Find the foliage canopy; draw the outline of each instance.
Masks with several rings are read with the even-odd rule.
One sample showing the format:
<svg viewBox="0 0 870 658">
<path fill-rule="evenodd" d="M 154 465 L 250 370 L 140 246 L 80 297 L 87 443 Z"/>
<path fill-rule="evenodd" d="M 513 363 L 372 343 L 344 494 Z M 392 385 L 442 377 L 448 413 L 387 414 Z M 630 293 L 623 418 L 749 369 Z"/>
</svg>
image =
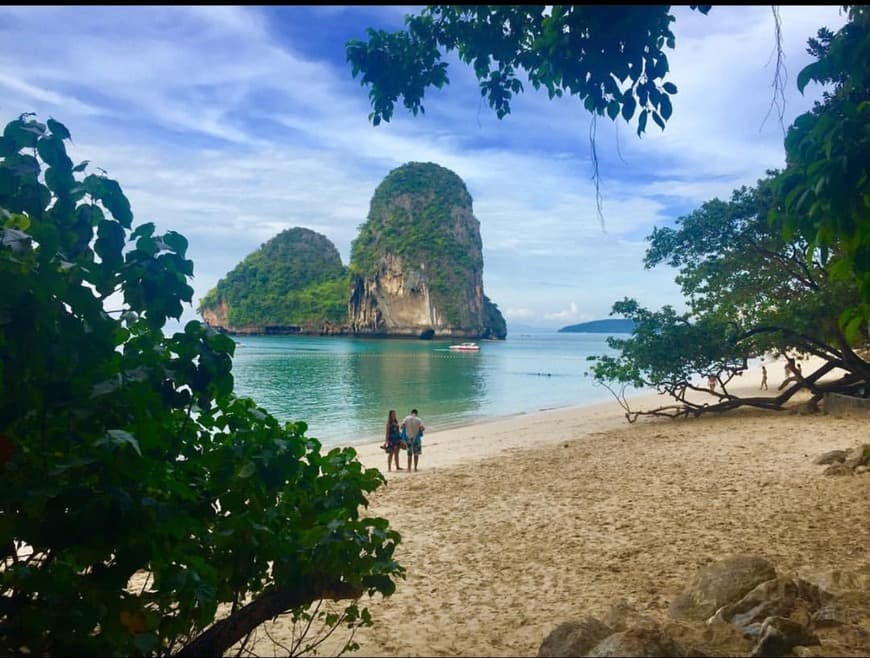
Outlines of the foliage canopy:
<svg viewBox="0 0 870 658">
<path fill-rule="evenodd" d="M 347 45 L 347 57 L 354 77 L 361 76 L 361 84 L 370 87 L 369 96 L 373 110 L 369 117 L 374 125 L 390 120 L 399 97 L 414 115 L 425 110 L 422 103 L 426 88 L 448 85 L 447 64 L 441 60 L 442 52 L 456 51 L 461 61 L 473 67 L 482 95 L 500 119 L 510 113 L 511 98 L 524 90 L 517 73 L 525 72 L 534 89 L 545 88 L 550 98 L 576 95 L 587 110 L 614 120 L 620 116 L 627 122 L 637 117 L 637 134 L 643 134 L 650 119 L 662 129 L 672 113 L 672 96 L 678 92 L 675 84 L 665 79 L 670 69 L 665 49 L 674 49 L 675 39 L 669 25 L 675 20 L 667 4 L 626 7 L 578 5 L 530 6 L 452 6 L 426 6 L 419 14 L 406 16 L 406 30 L 390 34 L 382 30 L 367 30 L 368 41 L 351 40 Z M 690 5 L 706 15 L 711 6 Z"/>
<path fill-rule="evenodd" d="M 191 297 L 192 262 L 186 258 L 187 239 L 172 230 L 159 235 L 151 222 L 134 227 L 131 207 L 117 182 L 104 175 L 86 174 L 87 162 L 74 165 L 66 153 L 67 128 L 51 118 L 44 124 L 24 114 L 6 125 L 0 142 L 0 363 L 0 651 L 5 655 L 219 655 L 266 620 L 288 611 L 297 621 L 317 617 L 329 627 L 371 624 L 370 615 L 356 603 L 363 594 L 391 594 L 404 570 L 392 557 L 400 538 L 384 519 L 362 516 L 368 495 L 385 482 L 377 469 L 363 469 L 352 448 L 321 451 L 319 440 L 305 436 L 305 422 L 281 424 L 249 399 L 233 396 L 232 340 L 195 321 L 168 338 L 161 331 L 168 317 L 179 317 Z M 309 605 L 325 599 L 351 599 L 337 615 Z"/>
<path fill-rule="evenodd" d="M 781 200 L 771 211 L 772 219 L 780 218 L 787 235 L 797 233 L 819 250 L 820 257 L 829 265 L 832 276 L 842 280 L 855 279 L 859 286 L 860 302 L 845 310 L 840 320 L 847 334 L 854 336 L 870 322 L 870 155 L 870 74 L 866 63 L 870 57 L 870 7 L 854 6 L 848 9 L 849 21 L 836 34 L 822 27 L 809 43 L 808 52 L 818 58 L 800 72 L 797 83 L 802 92 L 810 81 L 834 86 L 812 110 L 798 117 L 790 128 L 785 142 L 787 167 L 777 186 L 777 194 Z"/>
<path fill-rule="evenodd" d="M 426 88 L 447 85 L 447 64 L 441 61 L 441 53 L 456 50 L 461 61 L 471 66 L 480 83 L 480 91 L 500 118 L 510 113 L 510 98 L 523 90 L 517 72 L 524 71 L 535 89 L 546 87 L 550 98 L 566 94 L 578 96 L 589 113 L 629 121 L 636 116 L 638 136 L 646 130 L 648 118 L 663 129 L 672 111 L 671 97 L 678 89 L 664 79 L 669 70 L 665 49 L 675 47 L 670 6 L 436 6 L 427 6 L 416 15 L 406 15 L 406 29 L 392 34 L 369 29 L 367 41 L 349 41 L 346 51 L 353 75 L 369 88 L 373 124 L 389 120 L 399 97 L 413 114 L 423 110 L 422 101 Z M 832 277 L 858 280 L 860 298 L 839 316 L 845 332 L 854 338 L 870 321 L 870 181 L 867 166 L 870 102 L 866 62 L 870 53 L 870 10 L 865 6 L 847 6 L 849 22 L 835 34 L 823 27 L 808 49 L 818 59 L 800 72 L 797 85 L 802 92 L 810 81 L 835 86 L 822 103 L 796 119 L 785 140 L 787 167 L 777 182 L 779 202 L 771 207 L 771 220 L 780 225 L 788 239 L 795 231 L 819 250 L 823 261 L 831 260 Z M 693 9 L 708 14 L 711 5 L 689 5 Z"/>
</svg>

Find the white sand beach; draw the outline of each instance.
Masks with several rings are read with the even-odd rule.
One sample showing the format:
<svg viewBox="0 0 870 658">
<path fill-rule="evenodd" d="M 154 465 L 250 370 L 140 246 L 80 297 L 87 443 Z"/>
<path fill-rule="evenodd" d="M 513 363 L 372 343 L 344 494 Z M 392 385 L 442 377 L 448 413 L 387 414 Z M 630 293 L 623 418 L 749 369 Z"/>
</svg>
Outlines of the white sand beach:
<svg viewBox="0 0 870 658">
<path fill-rule="evenodd" d="M 419 472 L 386 472 L 386 456 L 376 443 L 359 447 L 362 463 L 385 471 L 389 483 L 374 494 L 367 514 L 386 517 L 403 538 L 396 557 L 408 572 L 392 597 L 366 600 L 376 625 L 357 634 L 361 656 L 534 656 L 546 635 L 560 622 L 584 615 L 602 616 L 619 600 L 654 618 L 666 620 L 670 602 L 700 567 L 737 552 L 766 556 L 781 574 L 808 568 L 857 569 L 870 567 L 870 474 L 840 477 L 823 476 L 813 459 L 824 452 L 870 442 L 870 418 L 743 409 L 694 419 L 643 418 L 629 425 L 620 406 L 614 402 L 515 416 L 444 431 L 427 427 Z M 782 362 L 767 362 L 771 397 L 783 378 Z M 740 390 L 757 394 L 761 373 L 753 370 L 740 379 Z M 669 401 L 654 395 L 632 400 L 634 408 L 651 408 Z M 268 629 L 276 640 L 288 639 L 289 623 L 280 619 Z M 259 655 L 273 655 L 271 643 L 261 633 L 255 647 Z"/>
</svg>

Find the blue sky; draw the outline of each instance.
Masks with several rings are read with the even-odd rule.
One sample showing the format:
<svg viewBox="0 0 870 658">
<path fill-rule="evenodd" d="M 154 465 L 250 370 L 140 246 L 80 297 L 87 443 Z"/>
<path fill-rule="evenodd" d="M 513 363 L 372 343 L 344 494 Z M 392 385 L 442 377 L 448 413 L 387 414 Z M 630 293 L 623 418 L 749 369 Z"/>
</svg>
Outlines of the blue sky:
<svg viewBox="0 0 870 658">
<path fill-rule="evenodd" d="M 715 6 L 706 17 L 685 7 L 674 7 L 676 48 L 668 54 L 672 81 L 678 86 L 673 115 L 663 133 L 653 123 L 639 140 L 633 126 L 598 119 L 597 142 L 604 200 L 604 227 L 597 218 L 589 145 L 590 117 L 577 99 L 550 100 L 527 84 L 508 117 L 499 121 L 481 99 L 472 73 L 449 57 L 450 86 L 427 92 L 424 115 L 412 116 L 399 106 L 392 122 L 371 126 L 367 92 L 352 76 L 344 55 L 347 40 L 364 37 L 366 28 L 399 29 L 410 6 L 118 6 L 2 6 L 0 12 L 0 119 L 4 124 L 25 111 L 62 121 L 72 133 L 71 157 L 104 169 L 121 184 L 132 204 L 136 223 L 154 221 L 159 231 L 176 230 L 188 237 L 194 266 L 194 304 L 185 310 L 182 322 L 195 318 L 195 304 L 239 261 L 282 230 L 299 225 L 324 234 L 336 245 L 345 264 L 376 187 L 391 170 L 409 161 L 440 163 L 460 175 L 471 193 L 483 241 L 485 291 L 513 326 L 555 327 L 607 317 L 613 302 L 631 296 L 648 307 L 683 306 L 671 268 L 643 269 L 642 259 L 652 227 L 670 224 L 714 197 L 728 198 L 734 188 L 755 183 L 767 169 L 784 166 L 783 135 L 776 112 L 768 113 L 774 96 L 775 26 L 771 6 Z M 836 31 L 846 20 L 837 6 L 780 6 L 786 66 L 785 125 L 812 106 L 822 89 L 810 84 L 804 97 L 796 91 L 795 76 L 810 60 L 805 43 L 822 25 Z"/>
</svg>

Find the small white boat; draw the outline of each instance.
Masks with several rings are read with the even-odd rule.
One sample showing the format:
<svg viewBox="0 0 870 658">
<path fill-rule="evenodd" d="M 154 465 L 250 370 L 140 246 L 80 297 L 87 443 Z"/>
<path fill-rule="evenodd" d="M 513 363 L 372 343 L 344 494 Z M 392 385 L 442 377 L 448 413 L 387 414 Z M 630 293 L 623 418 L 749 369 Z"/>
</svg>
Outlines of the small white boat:
<svg viewBox="0 0 870 658">
<path fill-rule="evenodd" d="M 469 342 L 465 342 L 460 344 L 450 345 L 449 349 L 453 351 L 479 351 L 479 346 L 475 343 Z"/>
</svg>

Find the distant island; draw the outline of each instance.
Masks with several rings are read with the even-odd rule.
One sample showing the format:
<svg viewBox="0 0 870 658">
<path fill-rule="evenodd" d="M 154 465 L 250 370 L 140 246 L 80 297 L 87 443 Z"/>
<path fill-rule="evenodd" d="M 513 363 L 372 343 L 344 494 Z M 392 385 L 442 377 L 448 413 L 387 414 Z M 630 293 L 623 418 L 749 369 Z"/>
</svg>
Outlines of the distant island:
<svg viewBox="0 0 870 658">
<path fill-rule="evenodd" d="M 558 330 L 558 332 L 571 333 L 631 333 L 634 327 L 634 321 L 629 319 L 604 319 L 566 326 Z"/>
</svg>

